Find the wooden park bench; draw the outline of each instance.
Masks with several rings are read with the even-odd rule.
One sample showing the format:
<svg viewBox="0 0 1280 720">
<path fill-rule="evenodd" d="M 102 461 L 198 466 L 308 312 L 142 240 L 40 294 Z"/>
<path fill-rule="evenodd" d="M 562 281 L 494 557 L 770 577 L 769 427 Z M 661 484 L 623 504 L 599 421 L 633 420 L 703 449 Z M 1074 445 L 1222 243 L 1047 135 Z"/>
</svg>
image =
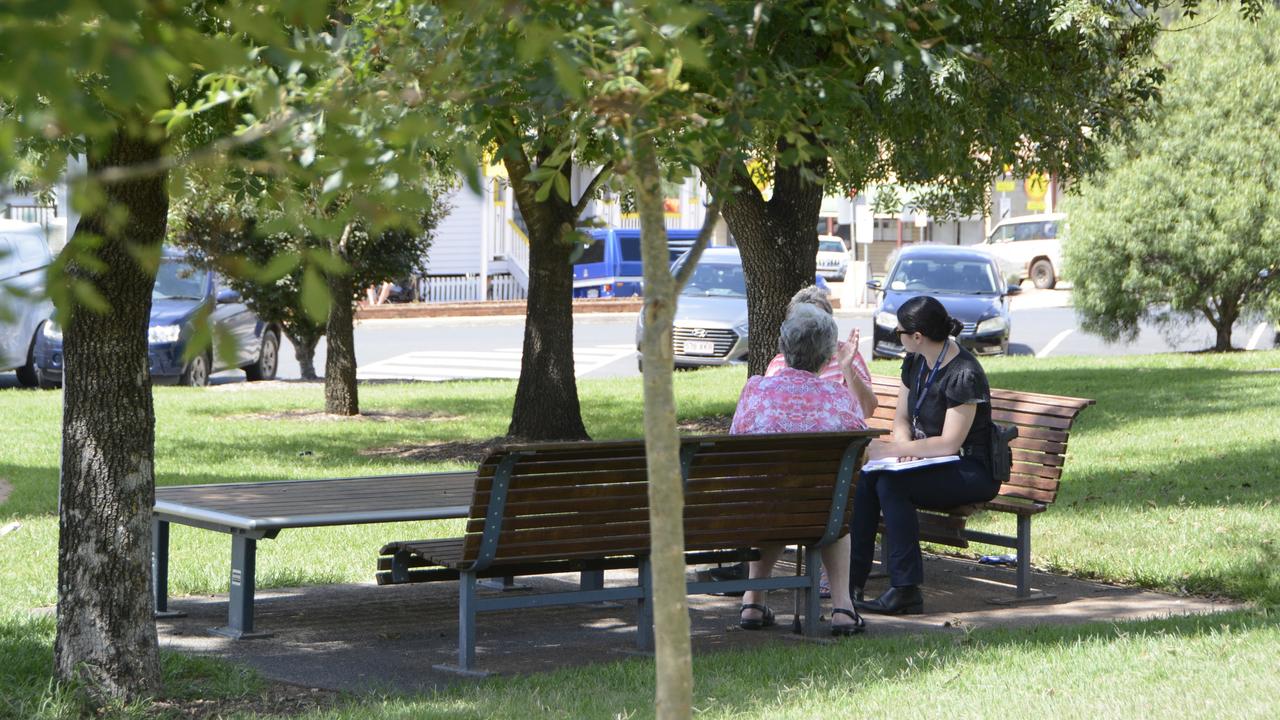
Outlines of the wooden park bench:
<svg viewBox="0 0 1280 720">
<path fill-rule="evenodd" d="M 1045 511 L 1056 499 L 1066 455 L 1069 433 L 1077 415 L 1095 401 L 1087 399 L 1014 391 L 991 388 L 992 416 L 995 421 L 1018 426 L 1019 436 L 1011 442 L 1013 462 L 1010 480 L 1001 486 L 999 494 L 989 502 L 963 506 L 942 511 L 918 510 L 921 539 L 932 542 L 966 549 L 971 541 L 1016 549 L 1017 556 L 1015 601 L 1049 598 L 1045 595 L 1032 595 L 1030 586 L 1031 518 Z M 871 427 L 891 431 L 901 383 L 898 377 L 872 376 L 873 387 L 880 404 L 868 422 Z M 968 529 L 965 524 L 970 516 L 982 510 L 1013 514 L 1016 518 L 1016 536 L 1009 536 Z"/>
<path fill-rule="evenodd" d="M 391 543 L 382 548 L 377 577 L 379 585 L 457 579 L 459 591 L 458 664 L 447 669 L 471 671 L 475 662 L 476 617 L 479 612 L 606 601 L 638 602 L 637 643 L 642 650 L 652 647 L 652 589 L 650 584 L 647 475 L 643 441 L 520 445 L 493 452 L 479 468 L 464 537 Z M 811 635 L 818 631 L 818 550 L 844 534 L 850 514 L 850 492 L 868 441 L 878 432 L 689 437 L 682 440 L 680 455 L 685 488 L 685 538 L 687 563 L 741 560 L 744 549 L 764 543 L 798 544 L 811 559 L 804 575 L 711 582 L 688 582 L 688 593 L 797 588 L 805 592 L 804 631 Z M 480 579 L 566 572 L 584 572 L 578 588 L 552 592 L 477 594 Z M 636 584 L 604 588 L 602 570 L 627 567 L 638 568 Z"/>
</svg>

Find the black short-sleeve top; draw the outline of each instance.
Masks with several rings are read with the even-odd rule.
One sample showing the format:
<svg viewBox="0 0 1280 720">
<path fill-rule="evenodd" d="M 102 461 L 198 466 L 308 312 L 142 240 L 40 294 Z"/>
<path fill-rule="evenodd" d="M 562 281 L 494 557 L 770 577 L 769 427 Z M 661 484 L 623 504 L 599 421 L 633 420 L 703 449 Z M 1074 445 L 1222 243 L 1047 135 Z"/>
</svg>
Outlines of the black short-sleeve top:
<svg viewBox="0 0 1280 720">
<path fill-rule="evenodd" d="M 990 388 L 984 370 L 971 353 L 961 347 L 958 355 L 939 369 L 920 406 L 919 425 L 927 437 L 941 436 L 947 409 L 963 404 L 975 403 L 978 409 L 963 446 L 984 449 L 990 438 L 991 424 Z M 927 383 L 929 372 L 921 355 L 913 353 L 906 356 L 902 365 L 901 381 L 909 390 L 909 411 L 915 408 L 918 396 Z"/>
</svg>

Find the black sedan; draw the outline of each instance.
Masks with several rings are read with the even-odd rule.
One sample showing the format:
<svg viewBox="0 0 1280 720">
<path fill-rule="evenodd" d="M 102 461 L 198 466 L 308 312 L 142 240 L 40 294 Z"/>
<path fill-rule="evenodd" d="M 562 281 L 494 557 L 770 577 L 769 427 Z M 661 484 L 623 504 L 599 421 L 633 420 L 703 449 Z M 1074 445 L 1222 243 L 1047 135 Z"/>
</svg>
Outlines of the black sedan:
<svg viewBox="0 0 1280 720">
<path fill-rule="evenodd" d="M 1006 286 L 999 268 L 992 256 L 978 251 L 955 246 L 916 245 L 903 248 L 897 257 L 886 279 L 869 281 L 868 286 L 883 293 L 874 321 L 873 357 L 903 357 L 904 351 L 893 331 L 897 326 L 896 310 L 905 300 L 918 295 L 932 295 L 942 302 L 952 317 L 962 321 L 964 328 L 957 340 L 976 355 L 994 355 L 1007 353 L 1010 333 L 1009 297 L 1021 291 L 1017 285 Z"/>
</svg>

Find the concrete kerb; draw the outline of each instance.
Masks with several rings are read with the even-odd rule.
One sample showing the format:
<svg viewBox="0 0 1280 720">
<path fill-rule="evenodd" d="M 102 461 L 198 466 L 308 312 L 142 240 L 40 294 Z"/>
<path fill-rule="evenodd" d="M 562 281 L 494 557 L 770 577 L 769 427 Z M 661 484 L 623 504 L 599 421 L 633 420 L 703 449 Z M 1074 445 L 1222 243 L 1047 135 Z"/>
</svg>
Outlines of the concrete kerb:
<svg viewBox="0 0 1280 720">
<path fill-rule="evenodd" d="M 432 670 L 433 665 L 456 659 L 457 595 L 455 582 L 382 587 L 364 584 L 265 590 L 258 595 L 258 626 L 275 634 L 269 639 L 236 642 L 208 635 L 207 629 L 225 620 L 226 596 L 174 598 L 169 607 L 188 613 L 187 618 L 158 620 L 162 646 L 195 654 L 216 656 L 250 665 L 270 679 L 306 686 L 346 691 L 385 690 L 416 692 L 456 683 L 458 676 Z M 1033 573 L 1033 587 L 1056 595 L 1054 600 L 1007 607 L 990 604 L 990 597 L 1012 595 L 1013 570 L 956 558 L 926 555 L 926 615 L 902 617 L 867 616 L 868 635 L 963 634 L 975 628 L 1011 628 L 1136 620 L 1237 610 L 1244 605 L 1114 586 L 1043 573 Z M 478 667 L 499 674 L 524 674 L 611 661 L 635 655 L 635 607 L 615 603 L 487 613 L 478 622 Z M 779 626 L 760 632 L 742 632 L 737 626 L 739 598 L 702 595 L 689 597 L 695 653 L 751 649 L 765 643 L 794 641 L 790 629 L 793 600 L 789 592 L 775 592 L 768 600 L 779 616 Z M 537 590 L 563 589 L 579 582 L 576 574 L 521 579 Z M 607 584 L 634 580 L 624 571 L 609 571 Z M 794 570 L 784 563 L 778 571 L 786 574 Z M 884 589 L 872 584 L 869 595 Z"/>
</svg>

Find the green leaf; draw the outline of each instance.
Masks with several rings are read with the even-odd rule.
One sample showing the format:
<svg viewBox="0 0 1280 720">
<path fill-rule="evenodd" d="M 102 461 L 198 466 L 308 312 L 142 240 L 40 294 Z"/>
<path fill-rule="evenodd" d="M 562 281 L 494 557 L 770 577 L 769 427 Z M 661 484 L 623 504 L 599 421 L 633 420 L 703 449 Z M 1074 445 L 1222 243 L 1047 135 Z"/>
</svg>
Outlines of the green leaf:
<svg viewBox="0 0 1280 720">
<path fill-rule="evenodd" d="M 326 323 L 330 312 L 332 300 L 325 282 L 317 269 L 313 266 L 309 266 L 304 271 L 300 291 L 300 299 L 305 312 L 315 323 Z"/>
<path fill-rule="evenodd" d="M 567 177 L 563 174 L 558 172 L 554 177 L 555 190 L 560 198 L 567 202 L 571 200 L 571 188 Z"/>
</svg>

